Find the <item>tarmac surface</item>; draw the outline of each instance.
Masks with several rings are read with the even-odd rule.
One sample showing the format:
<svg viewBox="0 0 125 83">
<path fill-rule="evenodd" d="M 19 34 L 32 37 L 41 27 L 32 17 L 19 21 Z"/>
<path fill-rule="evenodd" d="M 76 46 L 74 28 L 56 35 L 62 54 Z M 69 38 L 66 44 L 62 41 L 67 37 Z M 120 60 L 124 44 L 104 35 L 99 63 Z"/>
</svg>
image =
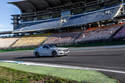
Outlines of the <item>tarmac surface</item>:
<svg viewBox="0 0 125 83">
<path fill-rule="evenodd" d="M 81 67 L 98 68 L 112 70 L 121 71 L 125 72 L 125 46 L 118 46 L 112 47 L 112 46 L 110 47 L 96 47 L 80 48 L 70 48 L 71 52 L 69 56 L 55 57 L 43 57 L 37 58 L 33 56 L 33 51 L 22 51 L 12 52 L 0 53 L 0 60 L 8 60 L 21 61 L 34 62 L 43 63 L 63 65 L 77 66 Z M 109 76 L 110 77 L 120 80 L 120 83 L 125 83 L 125 73 L 118 73 L 108 72 L 104 72 L 100 71 L 103 73 Z"/>
</svg>

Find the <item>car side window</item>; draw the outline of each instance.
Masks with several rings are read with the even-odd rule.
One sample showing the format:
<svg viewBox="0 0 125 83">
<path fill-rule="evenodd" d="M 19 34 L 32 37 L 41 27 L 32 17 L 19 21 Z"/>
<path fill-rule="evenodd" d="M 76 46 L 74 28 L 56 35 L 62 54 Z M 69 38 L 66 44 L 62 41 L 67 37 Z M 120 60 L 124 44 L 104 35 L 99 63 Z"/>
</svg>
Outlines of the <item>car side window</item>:
<svg viewBox="0 0 125 83">
<path fill-rule="evenodd" d="M 45 48 L 49 49 L 49 47 L 47 46 L 43 46 L 43 48 Z"/>
</svg>

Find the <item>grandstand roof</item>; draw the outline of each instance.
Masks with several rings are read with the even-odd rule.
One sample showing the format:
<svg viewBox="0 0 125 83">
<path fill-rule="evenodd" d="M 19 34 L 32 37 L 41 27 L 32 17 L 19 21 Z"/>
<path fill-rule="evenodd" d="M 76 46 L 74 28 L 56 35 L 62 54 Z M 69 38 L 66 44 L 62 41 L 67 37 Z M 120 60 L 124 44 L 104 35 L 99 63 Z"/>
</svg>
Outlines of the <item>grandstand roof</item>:
<svg viewBox="0 0 125 83">
<path fill-rule="evenodd" d="M 22 12 L 23 13 L 29 13 L 39 11 L 46 10 L 44 9 L 55 7 L 66 4 L 70 3 L 81 2 L 79 1 L 86 2 L 90 2 L 95 0 L 23 0 L 21 1 L 14 2 L 10 2 L 8 3 L 13 4 L 17 6 Z"/>
</svg>

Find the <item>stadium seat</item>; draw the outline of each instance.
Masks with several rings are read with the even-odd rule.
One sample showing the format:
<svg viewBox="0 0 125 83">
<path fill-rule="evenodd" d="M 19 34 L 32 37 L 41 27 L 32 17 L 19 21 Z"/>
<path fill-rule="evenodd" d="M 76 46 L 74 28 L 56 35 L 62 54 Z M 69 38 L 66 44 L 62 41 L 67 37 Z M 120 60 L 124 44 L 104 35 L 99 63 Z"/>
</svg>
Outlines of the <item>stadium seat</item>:
<svg viewBox="0 0 125 83">
<path fill-rule="evenodd" d="M 0 38 L 0 48 L 8 48 L 15 42 L 20 38 Z"/>
<path fill-rule="evenodd" d="M 125 38 L 125 26 L 123 26 L 123 28 L 113 37 L 114 39 Z"/>
<path fill-rule="evenodd" d="M 112 26 L 108 26 L 94 29 L 90 30 L 90 29 L 83 32 L 83 34 L 74 42 L 84 42 L 88 41 L 101 40 L 106 40 L 110 38 L 119 28 L 120 30 L 121 25 L 110 25 Z"/>
<path fill-rule="evenodd" d="M 38 46 L 39 45 L 47 39 L 47 36 L 50 34 L 45 34 L 43 35 L 37 35 L 29 36 L 25 36 L 19 39 L 12 47 L 21 47 L 34 46 Z"/>
<path fill-rule="evenodd" d="M 49 37 L 44 43 L 45 44 L 66 44 L 73 43 L 73 42 L 75 39 L 80 33 L 81 32 L 68 32 L 70 33 L 66 32 L 64 33 L 62 33 L 54 34 L 50 36 Z"/>
</svg>

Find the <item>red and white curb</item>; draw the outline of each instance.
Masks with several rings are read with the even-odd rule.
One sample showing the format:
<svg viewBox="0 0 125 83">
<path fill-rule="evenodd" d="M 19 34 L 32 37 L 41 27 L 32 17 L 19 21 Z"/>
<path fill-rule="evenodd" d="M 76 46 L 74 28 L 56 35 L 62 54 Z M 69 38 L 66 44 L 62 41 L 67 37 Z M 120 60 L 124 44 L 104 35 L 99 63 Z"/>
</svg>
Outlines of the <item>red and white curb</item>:
<svg viewBox="0 0 125 83">
<path fill-rule="evenodd" d="M 19 64 L 30 66 L 36 66 L 49 67 L 63 68 L 73 69 L 86 70 L 92 70 L 96 71 L 109 72 L 123 74 L 125 74 L 125 71 L 112 70 L 108 69 L 95 68 L 85 67 L 72 66 L 68 65 L 64 65 L 54 64 L 40 63 L 29 62 L 17 61 L 7 61 L 1 60 L 0 62 L 10 63 L 14 63 Z"/>
</svg>

